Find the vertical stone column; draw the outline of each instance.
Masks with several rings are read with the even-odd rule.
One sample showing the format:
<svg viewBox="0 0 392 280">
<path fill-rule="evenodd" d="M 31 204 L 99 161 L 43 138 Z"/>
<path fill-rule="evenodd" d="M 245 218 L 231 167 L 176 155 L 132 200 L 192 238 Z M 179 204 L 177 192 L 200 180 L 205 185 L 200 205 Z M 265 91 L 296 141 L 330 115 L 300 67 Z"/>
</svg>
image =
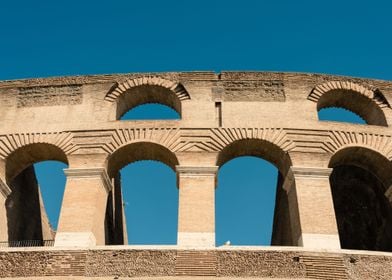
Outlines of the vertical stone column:
<svg viewBox="0 0 392 280">
<path fill-rule="evenodd" d="M 97 167 L 95 168 L 82 168 L 64 169 L 67 179 L 60 217 L 58 229 L 55 240 L 55 246 L 84 246 L 105 245 L 105 216 L 108 194 L 112 187 L 110 180 L 104 168 Z"/>
<path fill-rule="evenodd" d="M 180 246 L 203 247 L 208 247 L 215 246 L 215 193 L 216 177 L 218 166 L 176 166 L 178 179 L 179 197 L 178 238 L 176 243 Z"/>
<path fill-rule="evenodd" d="M 293 240 L 294 244 L 308 248 L 335 249 L 340 249 L 340 244 L 331 190 L 329 180 L 329 175 L 333 169 L 327 168 L 291 167 L 282 187 L 287 191 Z"/>
<path fill-rule="evenodd" d="M 0 242 L 7 242 L 9 238 L 8 237 L 8 222 L 7 218 L 6 201 L 7 197 L 11 194 L 11 190 L 8 186 L 3 179 L 0 178 Z"/>
</svg>

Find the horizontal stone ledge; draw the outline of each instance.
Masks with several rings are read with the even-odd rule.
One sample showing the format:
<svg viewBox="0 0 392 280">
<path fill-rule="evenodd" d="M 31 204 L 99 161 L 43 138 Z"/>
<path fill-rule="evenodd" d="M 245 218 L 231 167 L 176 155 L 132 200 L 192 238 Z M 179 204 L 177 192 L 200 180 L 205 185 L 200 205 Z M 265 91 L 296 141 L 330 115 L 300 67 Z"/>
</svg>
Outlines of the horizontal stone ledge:
<svg viewBox="0 0 392 280">
<path fill-rule="evenodd" d="M 183 166 L 177 165 L 176 168 L 176 170 L 179 175 L 192 176 L 211 176 L 216 175 L 217 172 L 219 168 L 218 166 Z"/>
<path fill-rule="evenodd" d="M 296 177 L 301 177 L 317 179 L 318 178 L 322 178 L 329 177 L 333 169 L 331 168 L 323 168 L 311 167 L 307 167 L 291 166 L 289 172 Z"/>
<path fill-rule="evenodd" d="M 379 256 L 392 257 L 392 252 L 374 251 L 348 249 L 326 248 L 328 249 L 316 248 L 307 248 L 296 246 L 268 246 L 254 245 L 256 246 L 248 245 L 223 245 L 212 248 L 213 247 L 199 247 L 187 246 L 185 247 L 177 245 L 100 245 L 98 246 L 78 246 L 70 247 L 64 246 L 54 247 L 0 247 L 0 252 L 32 252 L 36 251 L 39 252 L 48 251 L 53 252 L 57 251 L 61 252 L 68 251 L 132 251 L 165 251 L 169 250 L 180 251 L 187 250 L 204 251 L 241 251 L 246 252 L 248 251 L 285 252 L 316 253 L 334 254 L 359 255 Z"/>
<path fill-rule="evenodd" d="M 104 187 L 107 192 L 110 192 L 112 188 L 111 180 L 108 176 L 106 169 L 102 168 L 65 168 L 67 169 L 63 169 L 65 174 L 67 178 L 78 179 L 99 178 L 101 179 Z"/>
</svg>

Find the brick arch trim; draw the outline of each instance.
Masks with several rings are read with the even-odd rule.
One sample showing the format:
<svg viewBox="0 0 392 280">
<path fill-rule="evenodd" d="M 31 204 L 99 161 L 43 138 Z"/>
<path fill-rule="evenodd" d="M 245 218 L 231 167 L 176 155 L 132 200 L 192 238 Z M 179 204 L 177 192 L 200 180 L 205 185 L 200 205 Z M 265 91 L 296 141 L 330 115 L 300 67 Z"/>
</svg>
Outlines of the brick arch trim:
<svg viewBox="0 0 392 280">
<path fill-rule="evenodd" d="M 156 76 L 145 76 L 140 78 L 129 79 L 124 82 L 115 84 L 110 91 L 106 94 L 105 99 L 106 101 L 113 102 L 120 96 L 124 94 L 129 89 L 140 86 L 159 86 L 167 89 L 173 92 L 178 98 L 181 101 L 190 99 L 190 95 L 186 90 L 181 83 Z"/>
<path fill-rule="evenodd" d="M 336 90 L 346 90 L 358 93 L 372 100 L 376 105 L 382 109 L 391 108 L 390 104 L 382 93 L 378 88 L 374 87 L 367 87 L 363 85 L 350 81 L 330 81 L 318 85 L 313 88 L 311 92 L 308 96 L 307 99 L 317 103 L 322 96 L 326 93 Z"/>
</svg>

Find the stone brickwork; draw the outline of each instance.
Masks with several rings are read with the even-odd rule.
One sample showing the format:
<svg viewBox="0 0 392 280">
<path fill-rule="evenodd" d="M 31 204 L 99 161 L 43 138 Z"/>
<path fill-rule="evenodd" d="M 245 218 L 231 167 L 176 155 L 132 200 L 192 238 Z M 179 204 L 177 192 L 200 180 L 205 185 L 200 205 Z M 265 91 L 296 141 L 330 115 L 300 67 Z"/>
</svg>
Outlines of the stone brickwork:
<svg viewBox="0 0 392 280">
<path fill-rule="evenodd" d="M 17 101 L 17 107 L 45 106 L 64 105 L 74 104 L 78 104 L 82 103 L 82 94 L 80 86 L 55 86 L 49 87 L 38 87 L 24 88 L 20 88 Z"/>
<path fill-rule="evenodd" d="M 215 277 L 223 279 L 229 278 L 252 278 L 315 279 L 348 279 L 352 280 L 365 279 L 376 279 L 385 280 L 390 279 L 391 273 L 392 255 L 357 253 L 350 251 L 340 253 L 334 252 L 315 252 L 283 248 L 259 249 L 236 248 L 220 249 L 212 251 L 194 251 L 194 253 L 201 254 L 212 253 L 216 254 Z M 8 277 L 12 278 L 23 277 L 51 277 L 56 276 L 79 277 L 116 277 L 120 278 L 159 277 L 170 279 L 176 275 L 176 259 L 178 254 L 182 252 L 175 249 L 156 249 L 124 247 L 116 248 L 112 247 L 108 249 L 99 248 L 95 249 L 69 250 L 44 250 L 40 249 L 18 250 L 0 250 L 0 278 Z M 335 278 L 338 269 L 325 269 L 331 267 L 332 259 L 340 258 L 341 266 L 347 278 L 340 276 Z M 319 259 L 324 261 L 324 267 L 315 265 Z"/>
<path fill-rule="evenodd" d="M 363 254 L 348 262 L 343 249 L 356 249 L 374 251 L 391 251 L 392 189 L 392 132 L 389 127 L 392 122 L 392 81 L 315 74 L 259 72 L 170 72 L 66 77 L 4 81 L 0 82 L 0 237 L 1 244 L 31 238 L 42 240 L 51 234 L 34 175 L 24 172 L 34 163 L 46 160 L 57 160 L 69 165 L 65 172 L 67 179 L 54 246 L 58 248 L 78 247 L 78 252 L 71 250 L 25 251 L 3 251 L 2 276 L 53 275 L 111 276 L 121 272 L 124 277 L 145 276 L 174 276 L 176 267 L 185 271 L 206 270 L 205 275 L 215 275 L 211 270 L 215 267 L 217 276 L 266 277 L 324 277 L 331 270 L 337 270 L 335 277 L 370 277 L 372 268 L 390 276 L 388 268 L 378 268 L 379 263 L 390 263 L 388 253 L 366 258 Z M 187 260 L 191 254 L 183 254 L 180 261 L 176 260 L 176 251 L 92 250 L 94 246 L 127 243 L 127 232 L 122 202 L 119 170 L 127 164 L 141 160 L 157 160 L 166 164 L 176 172 L 179 191 L 177 248 L 215 250 L 215 193 L 217 173 L 222 165 L 238 156 L 256 156 L 271 162 L 279 171 L 272 241 L 274 245 L 300 247 L 310 250 L 334 250 L 335 256 L 304 256 L 294 251 L 218 251 L 211 254 L 196 254 L 207 266 Z M 121 116 L 130 109 L 148 103 L 160 103 L 176 110 L 180 118 L 173 120 L 152 120 L 120 121 Z M 318 120 L 318 111 L 330 107 L 339 107 L 350 110 L 363 118 L 367 125 L 322 121 Z M 6 265 L 20 267 L 20 270 L 8 269 Z M 33 258 L 40 260 L 33 267 Z"/>
</svg>

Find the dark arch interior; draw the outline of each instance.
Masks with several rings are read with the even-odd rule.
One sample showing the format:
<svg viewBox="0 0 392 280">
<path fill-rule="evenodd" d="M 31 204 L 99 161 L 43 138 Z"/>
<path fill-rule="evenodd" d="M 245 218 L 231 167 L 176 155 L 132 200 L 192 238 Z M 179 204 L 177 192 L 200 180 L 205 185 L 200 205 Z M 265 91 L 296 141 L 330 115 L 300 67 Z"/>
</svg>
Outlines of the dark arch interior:
<svg viewBox="0 0 392 280">
<path fill-rule="evenodd" d="M 331 160 L 330 167 L 333 167 L 333 171 L 330 177 L 330 181 L 339 233 L 341 247 L 345 249 L 375 250 L 382 251 L 392 251 L 392 207 L 385 193 L 390 185 L 391 169 L 391 165 L 388 160 L 378 153 L 365 148 L 357 147 L 351 147 L 338 152 Z"/>
<path fill-rule="evenodd" d="M 161 86 L 149 85 L 143 85 L 128 89 L 125 93 L 118 97 L 117 102 L 117 121 L 128 111 L 140 105 L 151 103 L 156 103 L 168 106 L 177 112 L 180 117 L 181 115 L 181 102 L 175 93 L 169 89 Z"/>
<path fill-rule="evenodd" d="M 375 250 L 382 251 L 392 251 L 392 208 L 389 201 L 384 194 L 384 187 L 381 181 L 377 177 L 367 170 L 353 165 L 342 165 L 334 168 L 330 178 L 335 210 L 338 226 L 341 247 L 345 249 Z"/>
<path fill-rule="evenodd" d="M 367 124 L 383 126 L 387 126 L 387 122 L 384 114 L 381 108 L 371 99 L 355 91 L 349 90 L 332 90 L 322 95 L 318 101 L 317 106 L 317 110 L 319 111 L 324 108 L 334 107 L 343 108 L 353 112 L 365 120 Z"/>
<path fill-rule="evenodd" d="M 41 188 L 38 183 L 34 164 L 40 162 L 51 160 L 56 160 L 67 164 L 67 158 L 63 151 L 57 147 L 49 144 L 31 144 L 18 149 L 7 158 L 6 165 L 7 183 L 10 187 L 12 191 L 5 201 L 6 207 L 8 226 L 8 241 L 11 246 L 39 246 L 44 245 L 44 240 L 54 240 L 54 235 L 53 228 L 50 223 L 44 206 Z"/>
</svg>

